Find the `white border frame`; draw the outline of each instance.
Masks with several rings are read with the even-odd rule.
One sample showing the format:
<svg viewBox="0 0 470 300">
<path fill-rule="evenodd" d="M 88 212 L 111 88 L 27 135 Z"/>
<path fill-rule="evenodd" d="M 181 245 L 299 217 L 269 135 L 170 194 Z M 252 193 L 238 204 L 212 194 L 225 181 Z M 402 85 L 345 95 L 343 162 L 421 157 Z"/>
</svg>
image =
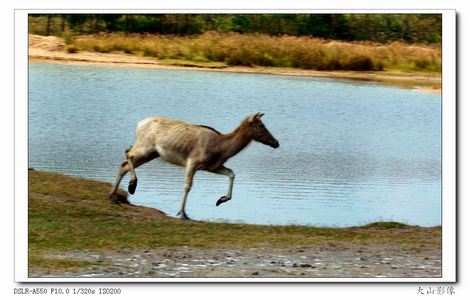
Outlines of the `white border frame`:
<svg viewBox="0 0 470 300">
<path fill-rule="evenodd" d="M 246 9 L 228 10 L 219 10 L 203 9 L 193 10 L 177 9 L 155 10 L 37 10 L 33 9 L 28 10 L 16 9 L 15 14 L 15 71 L 14 75 L 15 79 L 15 122 L 15 171 L 14 175 L 15 183 L 14 187 L 15 203 L 15 282 L 22 282 L 183 282 L 415 282 L 457 282 L 456 262 L 456 226 L 457 222 L 456 205 L 456 65 L 456 15 L 455 10 L 391 10 L 373 9 L 359 10 L 355 9 L 341 10 L 336 9 L 328 10 L 277 9 L 257 10 Z M 442 19 L 442 112 L 441 142 L 442 146 L 442 201 L 441 205 L 442 227 L 442 278 L 436 278 L 175 278 L 28 278 L 28 182 L 28 39 L 28 32 L 27 19 L 29 13 L 107 13 L 105 12 L 120 13 L 271 13 L 402 13 L 442 13 Z"/>
</svg>

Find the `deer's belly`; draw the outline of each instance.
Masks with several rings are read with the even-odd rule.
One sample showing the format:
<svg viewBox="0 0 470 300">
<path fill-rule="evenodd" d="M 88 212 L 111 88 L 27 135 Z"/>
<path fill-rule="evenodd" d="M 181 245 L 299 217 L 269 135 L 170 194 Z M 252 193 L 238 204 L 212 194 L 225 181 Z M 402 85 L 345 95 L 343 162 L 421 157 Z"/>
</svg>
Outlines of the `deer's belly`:
<svg viewBox="0 0 470 300">
<path fill-rule="evenodd" d="M 201 164 L 201 169 L 211 171 L 215 171 L 221 168 L 226 161 L 227 160 L 220 155 L 222 154 L 216 153 L 206 158 Z"/>
<path fill-rule="evenodd" d="M 181 166 L 186 166 L 186 157 L 180 153 L 166 149 L 163 147 L 157 147 L 157 150 L 161 158 L 166 161 L 173 164 Z"/>
</svg>

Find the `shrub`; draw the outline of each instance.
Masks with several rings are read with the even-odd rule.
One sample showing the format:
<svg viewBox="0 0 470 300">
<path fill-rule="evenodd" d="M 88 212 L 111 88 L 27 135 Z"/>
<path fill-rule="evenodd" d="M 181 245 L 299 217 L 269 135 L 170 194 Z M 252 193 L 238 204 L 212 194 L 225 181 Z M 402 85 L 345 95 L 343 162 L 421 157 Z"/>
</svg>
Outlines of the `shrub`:
<svg viewBox="0 0 470 300">
<path fill-rule="evenodd" d="M 369 71 L 374 70 L 374 65 L 371 58 L 363 55 L 358 55 L 352 57 L 345 61 L 345 63 L 341 66 L 343 70 L 362 71 Z"/>
<path fill-rule="evenodd" d="M 156 52 L 154 50 L 147 48 L 146 47 L 143 51 L 143 56 L 152 57 L 156 57 L 158 56 Z"/>
<path fill-rule="evenodd" d="M 63 39 L 64 37 L 64 43 L 67 45 L 69 45 L 73 43 L 74 42 L 75 34 L 71 32 L 69 33 L 64 34 Z"/>
<path fill-rule="evenodd" d="M 77 53 L 78 51 L 78 49 L 77 48 L 73 46 L 70 46 L 66 48 L 66 52 L 69 53 Z"/>
<path fill-rule="evenodd" d="M 93 47 L 93 51 L 103 53 L 107 53 L 111 52 L 111 48 L 108 46 L 104 46 L 94 45 Z"/>
</svg>

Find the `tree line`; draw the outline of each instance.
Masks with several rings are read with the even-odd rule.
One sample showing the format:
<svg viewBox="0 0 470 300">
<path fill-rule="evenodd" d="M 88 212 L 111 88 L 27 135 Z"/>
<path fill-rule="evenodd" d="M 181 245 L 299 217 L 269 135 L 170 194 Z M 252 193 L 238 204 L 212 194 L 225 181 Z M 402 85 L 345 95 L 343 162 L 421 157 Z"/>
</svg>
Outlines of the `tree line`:
<svg viewBox="0 0 470 300">
<path fill-rule="evenodd" d="M 208 31 L 249 33 L 258 33 L 272 35 L 310 36 L 319 38 L 352 41 L 372 41 L 385 43 L 399 40 L 412 43 L 439 43 L 441 39 L 441 14 L 435 14 L 46 14 L 31 14 L 29 20 L 29 28 L 31 33 L 47 35 L 63 35 L 70 32 L 81 34 L 94 34 L 104 32 L 146 33 L 170 35 L 198 35 Z"/>
</svg>

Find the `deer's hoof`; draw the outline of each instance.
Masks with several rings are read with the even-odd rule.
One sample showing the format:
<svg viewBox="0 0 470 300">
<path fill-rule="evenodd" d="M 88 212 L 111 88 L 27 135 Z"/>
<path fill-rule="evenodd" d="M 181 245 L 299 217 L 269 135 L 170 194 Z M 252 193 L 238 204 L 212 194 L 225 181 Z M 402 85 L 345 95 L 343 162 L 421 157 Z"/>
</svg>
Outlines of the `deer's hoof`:
<svg viewBox="0 0 470 300">
<path fill-rule="evenodd" d="M 181 211 L 177 213 L 177 216 L 179 216 L 180 220 L 191 220 L 184 211 L 182 213 Z"/>
<path fill-rule="evenodd" d="M 115 192 L 117 193 L 111 193 L 108 198 L 114 203 L 117 204 L 130 204 L 130 203 L 127 198 L 127 196 L 124 191 L 124 193 Z"/>
<path fill-rule="evenodd" d="M 128 189 L 129 193 L 133 195 L 135 192 L 137 185 L 137 179 L 133 180 L 130 180 L 129 182 Z"/>
<path fill-rule="evenodd" d="M 222 196 L 216 203 L 216 206 L 219 206 L 221 204 L 230 200 L 231 199 L 226 196 Z"/>
</svg>

